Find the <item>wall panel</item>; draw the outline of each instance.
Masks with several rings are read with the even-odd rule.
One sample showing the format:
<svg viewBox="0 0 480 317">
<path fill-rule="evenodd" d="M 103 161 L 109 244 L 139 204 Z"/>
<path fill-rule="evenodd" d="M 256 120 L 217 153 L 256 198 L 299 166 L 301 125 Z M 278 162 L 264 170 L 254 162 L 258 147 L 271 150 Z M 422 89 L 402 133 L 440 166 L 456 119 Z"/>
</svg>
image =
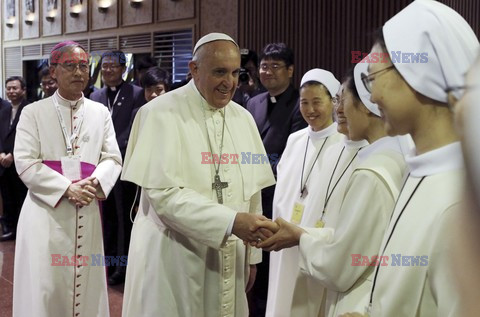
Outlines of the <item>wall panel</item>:
<svg viewBox="0 0 480 317">
<path fill-rule="evenodd" d="M 259 53 L 265 44 L 273 42 L 284 42 L 295 51 L 295 84 L 298 84 L 304 72 L 311 68 L 318 67 L 330 70 L 340 79 L 351 65 L 351 51 L 357 51 L 368 52 L 372 43 L 372 33 L 391 17 L 411 2 L 411 0 L 398 0 L 392 1 L 376 0 L 239 0 L 239 18 L 238 31 L 239 45 L 255 50 Z M 479 36 L 480 32 L 480 2 L 476 0 L 442 0 L 441 2 L 450 6 L 459 12 L 470 24 Z"/>
</svg>

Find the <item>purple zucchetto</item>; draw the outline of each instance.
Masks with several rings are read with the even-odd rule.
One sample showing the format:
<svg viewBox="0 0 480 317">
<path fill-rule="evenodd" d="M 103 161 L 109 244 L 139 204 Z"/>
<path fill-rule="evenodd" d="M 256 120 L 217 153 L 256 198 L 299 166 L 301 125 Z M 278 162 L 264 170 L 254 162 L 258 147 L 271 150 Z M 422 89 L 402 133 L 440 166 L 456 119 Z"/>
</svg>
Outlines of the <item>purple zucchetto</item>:
<svg viewBox="0 0 480 317">
<path fill-rule="evenodd" d="M 50 61 L 49 59 L 50 64 L 56 64 L 61 63 L 63 58 L 62 57 L 63 51 L 62 53 L 62 48 L 67 46 L 71 46 L 78 47 L 87 52 L 85 48 L 80 44 L 74 41 L 69 40 L 58 43 L 52 49 L 50 53 Z"/>
</svg>

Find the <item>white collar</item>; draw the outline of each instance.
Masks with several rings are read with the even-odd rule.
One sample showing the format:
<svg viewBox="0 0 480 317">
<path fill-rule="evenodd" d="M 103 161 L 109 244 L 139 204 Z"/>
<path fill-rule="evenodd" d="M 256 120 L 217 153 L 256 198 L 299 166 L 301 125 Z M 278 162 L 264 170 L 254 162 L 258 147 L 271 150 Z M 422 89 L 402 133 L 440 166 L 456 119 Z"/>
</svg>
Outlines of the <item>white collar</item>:
<svg viewBox="0 0 480 317">
<path fill-rule="evenodd" d="M 307 129 L 309 137 L 313 140 L 316 140 L 325 138 L 334 134 L 337 133 L 337 123 L 335 122 L 329 126 L 319 131 L 313 131 L 311 127 L 309 125 Z"/>
<path fill-rule="evenodd" d="M 387 136 L 377 140 L 371 144 L 370 144 L 361 150 L 360 150 L 358 154 L 358 159 L 363 160 L 375 153 L 380 151 L 389 150 L 395 151 L 401 153 L 402 153 L 399 142 L 397 137 L 391 137 Z"/>
<path fill-rule="evenodd" d="M 74 107 L 78 105 L 81 105 L 84 101 L 84 96 L 82 91 L 82 96 L 77 100 L 69 100 L 61 96 L 57 89 L 55 93 L 56 98 L 59 104 L 66 106 Z"/>
<path fill-rule="evenodd" d="M 463 169 L 464 165 L 462 151 L 460 142 L 454 142 L 452 143 L 431 151 L 416 156 L 414 155 L 406 155 L 405 159 L 410 171 L 411 176 L 420 177 L 432 175 L 453 170 Z M 415 151 L 411 152 L 415 154 Z"/>
<path fill-rule="evenodd" d="M 368 141 L 367 140 L 353 141 L 345 137 L 344 142 L 344 146 L 348 149 L 358 149 L 369 145 Z"/>
</svg>

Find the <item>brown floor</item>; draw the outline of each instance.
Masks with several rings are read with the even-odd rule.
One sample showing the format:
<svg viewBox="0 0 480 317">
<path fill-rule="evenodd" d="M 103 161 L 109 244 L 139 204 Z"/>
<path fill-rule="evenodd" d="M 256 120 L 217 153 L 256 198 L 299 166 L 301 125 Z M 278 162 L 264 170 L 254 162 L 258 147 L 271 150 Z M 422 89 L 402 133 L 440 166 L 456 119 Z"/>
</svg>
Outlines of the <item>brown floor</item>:
<svg viewBox="0 0 480 317">
<path fill-rule="evenodd" d="M 1 271 L 0 284 L 0 317 L 8 317 L 12 316 L 12 305 L 13 283 L 13 270 L 15 241 L 9 241 L 7 242 L 0 242 L 0 252 L 3 253 L 3 267 Z M 109 297 L 110 313 L 110 317 L 120 317 L 121 315 L 123 292 L 123 284 L 108 288 Z"/>
</svg>

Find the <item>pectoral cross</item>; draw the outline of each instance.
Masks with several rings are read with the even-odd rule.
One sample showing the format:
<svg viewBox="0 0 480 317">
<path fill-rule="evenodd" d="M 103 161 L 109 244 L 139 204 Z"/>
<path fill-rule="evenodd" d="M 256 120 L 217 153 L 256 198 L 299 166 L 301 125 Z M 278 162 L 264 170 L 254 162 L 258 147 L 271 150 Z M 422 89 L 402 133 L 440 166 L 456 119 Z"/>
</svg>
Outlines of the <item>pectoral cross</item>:
<svg viewBox="0 0 480 317">
<path fill-rule="evenodd" d="M 214 178 L 214 182 L 212 184 L 212 189 L 215 189 L 217 197 L 218 203 L 223 204 L 223 198 L 222 189 L 228 187 L 228 182 L 222 182 L 218 174 L 216 174 Z"/>
</svg>

